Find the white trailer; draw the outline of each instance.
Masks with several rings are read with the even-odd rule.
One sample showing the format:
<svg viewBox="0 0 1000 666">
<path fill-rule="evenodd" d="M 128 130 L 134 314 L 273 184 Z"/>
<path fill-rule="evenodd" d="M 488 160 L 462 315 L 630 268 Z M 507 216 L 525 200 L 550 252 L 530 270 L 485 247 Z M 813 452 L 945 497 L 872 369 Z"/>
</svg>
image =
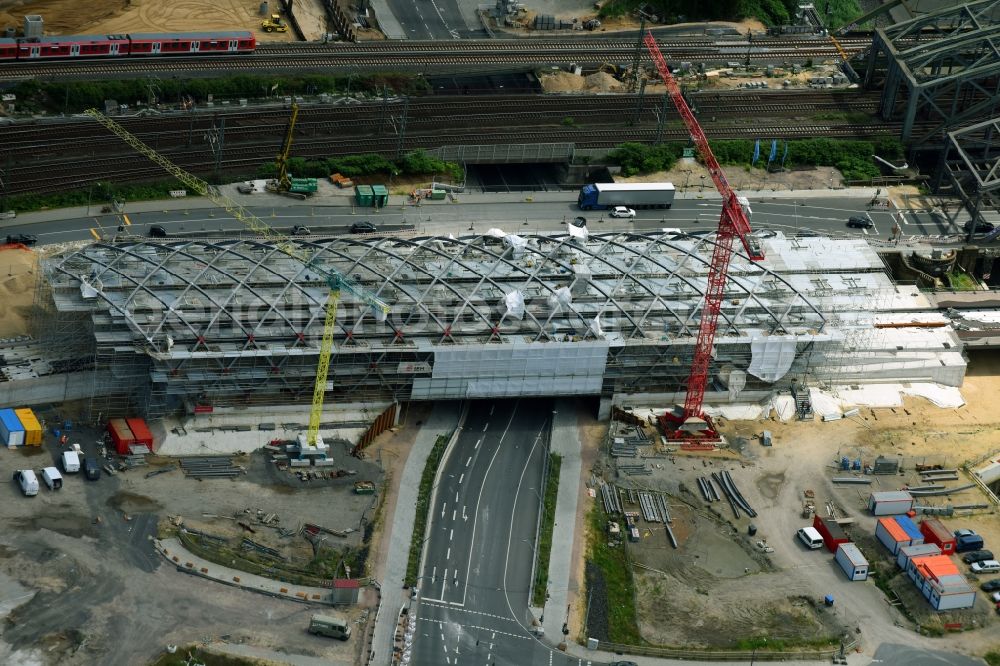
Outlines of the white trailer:
<svg viewBox="0 0 1000 666">
<path fill-rule="evenodd" d="M 868 507 L 874 516 L 899 515 L 908 513 L 914 507 L 914 500 L 911 494 L 905 491 L 889 491 L 885 492 L 877 492 L 871 493 L 868 502 Z"/>
</svg>

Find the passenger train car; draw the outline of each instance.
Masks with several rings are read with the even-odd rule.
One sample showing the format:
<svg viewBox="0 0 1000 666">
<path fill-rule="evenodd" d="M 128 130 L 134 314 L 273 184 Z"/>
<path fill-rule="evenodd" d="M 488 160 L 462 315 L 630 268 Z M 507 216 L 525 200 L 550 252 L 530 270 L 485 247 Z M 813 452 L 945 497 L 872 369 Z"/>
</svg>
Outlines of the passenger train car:
<svg viewBox="0 0 1000 666">
<path fill-rule="evenodd" d="M 20 38 L 0 38 L 0 63 L 15 60 L 40 60 L 74 58 L 132 57 L 178 55 L 252 53 L 257 45 L 253 32 L 207 32 L 203 33 L 137 33 L 113 35 L 91 35 L 49 36 L 31 40 Z"/>
</svg>

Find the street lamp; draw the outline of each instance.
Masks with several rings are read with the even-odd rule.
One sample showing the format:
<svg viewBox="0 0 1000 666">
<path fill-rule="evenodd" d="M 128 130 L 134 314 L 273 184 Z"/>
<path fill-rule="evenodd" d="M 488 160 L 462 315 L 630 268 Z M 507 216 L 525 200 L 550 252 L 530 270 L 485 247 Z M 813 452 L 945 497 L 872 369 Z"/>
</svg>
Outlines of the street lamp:
<svg viewBox="0 0 1000 666">
<path fill-rule="evenodd" d="M 754 661 L 756 654 L 757 651 L 760 646 L 755 646 L 752 652 L 750 663 L 750 666 L 753 666 Z M 764 638 L 763 640 L 762 638 L 763 646 L 766 647 L 766 638 Z"/>
</svg>

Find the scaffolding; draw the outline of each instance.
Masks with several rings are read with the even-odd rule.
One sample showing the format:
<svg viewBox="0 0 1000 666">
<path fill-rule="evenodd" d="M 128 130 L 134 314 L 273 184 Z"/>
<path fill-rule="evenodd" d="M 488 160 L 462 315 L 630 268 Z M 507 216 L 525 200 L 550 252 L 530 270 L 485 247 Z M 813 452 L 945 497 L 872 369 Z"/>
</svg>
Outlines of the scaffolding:
<svg viewBox="0 0 1000 666">
<path fill-rule="evenodd" d="M 971 3 L 952 6 L 888 27 L 875 30 L 864 83 L 866 88 L 883 90 L 879 114 L 885 121 L 902 121 L 901 140 L 918 146 L 940 147 L 945 141 L 944 131 L 995 114 L 1000 106 L 1000 56 L 997 45 L 1000 34 L 1000 0 L 980 0 Z"/>
<path fill-rule="evenodd" d="M 496 230 L 468 237 L 296 238 L 323 265 L 333 268 L 392 306 L 387 316 L 346 297 L 339 302 L 335 345 L 326 398 L 335 403 L 566 395 L 675 394 L 684 391 L 701 315 L 715 235 L 689 235 L 675 231 L 587 233 L 574 228 L 573 233 L 519 236 Z M 92 413 L 107 416 L 129 413 L 152 417 L 207 408 L 309 403 L 322 331 L 326 285 L 318 271 L 293 260 L 262 238 L 103 241 L 54 256 L 43 263 L 52 347 L 72 336 L 93 376 Z M 791 238 L 770 231 L 759 237 L 771 260 L 764 267 L 739 254 L 734 259 L 719 319 L 709 390 L 763 394 L 844 358 L 830 323 L 838 312 L 845 328 L 871 329 L 873 304 L 867 290 L 893 289 L 879 256 L 861 239 Z M 870 380 L 918 376 L 954 384 L 965 373 L 957 343 L 947 364 L 941 364 L 942 343 L 952 343 L 954 332 L 942 328 L 912 347 L 913 362 L 895 367 L 891 350 L 875 348 L 885 365 Z M 914 304 L 898 299 L 890 307 L 912 311 Z"/>
</svg>

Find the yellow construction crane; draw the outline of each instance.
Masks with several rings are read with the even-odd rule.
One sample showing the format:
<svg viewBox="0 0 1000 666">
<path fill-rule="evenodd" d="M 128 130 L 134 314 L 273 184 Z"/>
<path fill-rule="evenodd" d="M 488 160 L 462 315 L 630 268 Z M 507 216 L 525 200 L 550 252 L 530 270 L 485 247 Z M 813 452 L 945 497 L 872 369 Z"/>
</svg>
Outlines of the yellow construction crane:
<svg viewBox="0 0 1000 666">
<path fill-rule="evenodd" d="M 189 173 L 152 149 L 116 122 L 93 108 L 84 112 L 93 118 L 136 150 L 164 169 L 193 191 L 208 198 L 232 215 L 250 230 L 264 237 L 283 253 L 295 259 L 324 276 L 330 289 L 325 308 L 325 316 L 306 440 L 309 446 L 316 445 L 325 396 L 326 384 L 333 347 L 333 341 L 337 310 L 342 290 L 346 290 L 373 309 L 379 316 L 384 317 L 389 311 L 389 306 L 375 295 L 354 284 L 338 271 L 318 264 L 317 259 L 318 252 L 312 253 L 287 236 L 276 231 L 258 217 L 205 181 Z"/>
<path fill-rule="evenodd" d="M 299 110 L 298 104 L 293 102 L 291 106 L 291 114 L 287 126 L 282 146 L 275 163 L 277 168 L 276 187 L 277 191 L 288 191 L 291 187 L 291 179 L 288 173 L 287 164 L 291 151 L 295 127 Z"/>
</svg>

